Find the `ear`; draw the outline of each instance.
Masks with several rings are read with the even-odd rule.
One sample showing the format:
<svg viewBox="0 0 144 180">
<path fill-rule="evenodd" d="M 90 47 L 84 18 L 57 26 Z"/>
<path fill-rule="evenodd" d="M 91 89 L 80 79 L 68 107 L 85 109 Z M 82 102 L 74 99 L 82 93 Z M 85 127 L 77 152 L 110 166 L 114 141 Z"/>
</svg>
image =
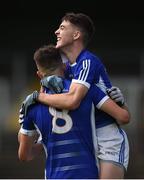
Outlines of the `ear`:
<svg viewBox="0 0 144 180">
<path fill-rule="evenodd" d="M 43 77 L 43 74 L 39 71 L 37 71 L 37 74 L 40 79 L 44 78 Z"/>
<path fill-rule="evenodd" d="M 75 31 L 73 38 L 74 36 L 74 40 L 77 40 L 80 36 L 80 34 L 81 36 L 80 31 Z"/>
</svg>

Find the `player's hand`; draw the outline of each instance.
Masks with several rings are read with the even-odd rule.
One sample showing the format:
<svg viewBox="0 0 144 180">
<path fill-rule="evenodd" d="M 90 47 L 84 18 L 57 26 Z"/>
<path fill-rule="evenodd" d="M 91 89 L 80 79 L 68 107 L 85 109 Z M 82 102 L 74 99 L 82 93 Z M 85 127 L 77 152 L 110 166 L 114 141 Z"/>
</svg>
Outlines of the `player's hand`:
<svg viewBox="0 0 144 180">
<path fill-rule="evenodd" d="M 121 91 L 118 87 L 112 86 L 111 88 L 107 89 L 107 92 L 111 99 L 113 99 L 119 106 L 123 106 L 125 102 L 124 97 Z"/>
<path fill-rule="evenodd" d="M 41 78 L 41 85 L 48 88 L 52 93 L 61 93 L 63 89 L 63 79 L 55 75 L 51 75 L 53 76 L 48 76 L 43 78 L 42 80 Z"/>
<path fill-rule="evenodd" d="M 23 120 L 21 119 L 25 118 L 23 117 L 27 115 L 27 111 L 30 106 L 36 103 L 37 99 L 38 99 L 38 95 L 39 95 L 38 91 L 34 91 L 32 94 L 28 95 L 24 101 L 23 101 L 20 111 L 19 117 L 21 124 Z"/>
</svg>

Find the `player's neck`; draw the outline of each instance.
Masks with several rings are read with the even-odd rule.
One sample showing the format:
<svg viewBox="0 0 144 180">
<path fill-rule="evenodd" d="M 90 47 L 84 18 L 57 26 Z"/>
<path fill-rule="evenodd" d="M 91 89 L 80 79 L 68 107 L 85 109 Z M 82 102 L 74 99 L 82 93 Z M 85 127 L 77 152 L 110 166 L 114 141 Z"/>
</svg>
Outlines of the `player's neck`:
<svg viewBox="0 0 144 180">
<path fill-rule="evenodd" d="M 64 49 L 63 51 L 66 56 L 71 64 L 75 63 L 77 58 L 81 52 L 84 48 L 81 44 L 76 43 L 71 46 L 69 46 L 69 47 Z"/>
<path fill-rule="evenodd" d="M 58 68 L 60 69 L 56 69 L 53 73 L 53 75 L 56 75 L 60 77 L 64 77 L 64 72 L 62 68 Z"/>
</svg>

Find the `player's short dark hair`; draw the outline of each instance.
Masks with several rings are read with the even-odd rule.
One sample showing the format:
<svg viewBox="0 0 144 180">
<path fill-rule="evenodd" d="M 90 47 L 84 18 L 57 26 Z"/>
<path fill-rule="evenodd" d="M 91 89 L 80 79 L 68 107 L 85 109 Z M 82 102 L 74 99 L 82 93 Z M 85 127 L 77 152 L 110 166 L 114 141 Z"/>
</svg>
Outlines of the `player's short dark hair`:
<svg viewBox="0 0 144 180">
<path fill-rule="evenodd" d="M 95 28 L 94 23 L 91 18 L 87 15 L 82 13 L 77 13 L 69 12 L 71 13 L 66 13 L 65 16 L 62 17 L 61 21 L 68 21 L 76 26 L 80 29 L 83 34 L 83 40 L 86 46 L 92 38 L 95 32 Z"/>
<path fill-rule="evenodd" d="M 54 45 L 50 44 L 51 45 L 45 45 L 42 47 L 41 47 L 35 51 L 34 56 L 34 60 L 38 66 L 39 66 L 44 69 L 49 71 L 53 71 L 57 69 L 62 63 L 62 61 L 61 56 L 59 51 Z"/>
</svg>

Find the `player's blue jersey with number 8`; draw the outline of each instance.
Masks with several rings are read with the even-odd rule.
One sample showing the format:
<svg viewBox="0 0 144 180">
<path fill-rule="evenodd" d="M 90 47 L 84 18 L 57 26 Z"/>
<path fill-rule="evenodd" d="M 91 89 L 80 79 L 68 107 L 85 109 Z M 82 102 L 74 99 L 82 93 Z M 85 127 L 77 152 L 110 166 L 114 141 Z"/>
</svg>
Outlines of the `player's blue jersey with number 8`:
<svg viewBox="0 0 144 180">
<path fill-rule="evenodd" d="M 71 111 L 65 110 L 61 110 L 46 106 L 39 103 L 32 106 L 29 109 L 27 117 L 25 117 L 22 127 L 20 131 L 27 135 L 31 135 L 36 129 L 40 134 L 41 140 L 44 146 L 46 154 L 46 178 L 57 179 L 55 178 L 64 179 L 98 179 L 98 172 L 96 156 L 96 140 L 97 142 L 96 133 L 94 111 L 94 106 L 100 108 L 101 106 L 108 98 L 97 86 L 92 86 L 86 96 L 82 101 L 80 107 L 75 110 Z M 70 82 L 65 80 L 64 83 L 64 89 L 68 91 Z"/>
</svg>

